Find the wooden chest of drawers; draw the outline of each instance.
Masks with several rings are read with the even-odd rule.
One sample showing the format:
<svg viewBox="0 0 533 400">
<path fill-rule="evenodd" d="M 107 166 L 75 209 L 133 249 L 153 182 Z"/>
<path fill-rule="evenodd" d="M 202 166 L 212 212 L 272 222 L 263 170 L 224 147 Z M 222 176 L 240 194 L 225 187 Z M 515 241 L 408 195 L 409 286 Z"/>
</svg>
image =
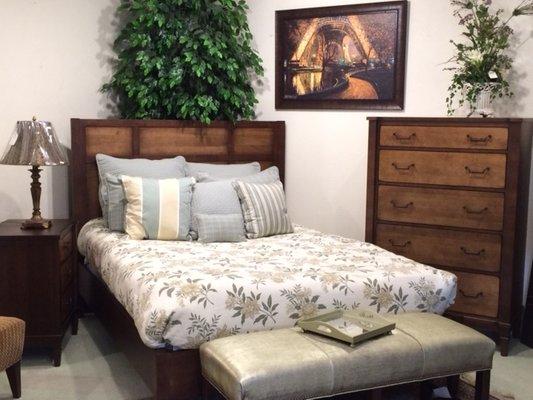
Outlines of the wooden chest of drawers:
<svg viewBox="0 0 533 400">
<path fill-rule="evenodd" d="M 77 317 L 76 313 L 77 285 L 74 251 L 74 224 L 67 220 L 52 220 L 52 228 L 44 230 L 24 230 L 20 228 L 21 220 L 10 220 L 0 223 L 0 315 L 18 317 L 26 322 L 26 333 L 25 342 L 26 346 L 36 346 L 50 348 L 54 366 L 59 366 L 61 361 L 62 340 L 70 324 L 73 333 L 77 333 Z"/>
<path fill-rule="evenodd" d="M 524 260 L 527 226 L 527 202 L 529 186 L 533 121 L 513 119 L 400 118 L 369 118 L 369 144 L 366 241 L 420 262 L 453 272 L 458 276 L 457 300 L 447 313 L 453 318 L 499 337 L 501 353 L 506 355 L 512 329 L 518 331 L 522 305 Z"/>
</svg>

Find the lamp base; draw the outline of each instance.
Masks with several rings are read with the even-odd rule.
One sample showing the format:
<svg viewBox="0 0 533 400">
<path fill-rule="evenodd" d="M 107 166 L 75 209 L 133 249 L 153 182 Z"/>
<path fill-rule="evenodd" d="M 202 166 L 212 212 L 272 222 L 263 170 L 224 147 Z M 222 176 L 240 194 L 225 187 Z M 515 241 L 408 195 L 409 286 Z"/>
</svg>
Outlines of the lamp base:
<svg viewBox="0 0 533 400">
<path fill-rule="evenodd" d="M 48 229 L 51 227 L 52 223 L 50 220 L 46 220 L 41 218 L 42 219 L 29 219 L 24 221 L 21 225 L 21 229 L 28 230 L 32 230 L 32 229 L 36 230 L 41 229 Z"/>
</svg>

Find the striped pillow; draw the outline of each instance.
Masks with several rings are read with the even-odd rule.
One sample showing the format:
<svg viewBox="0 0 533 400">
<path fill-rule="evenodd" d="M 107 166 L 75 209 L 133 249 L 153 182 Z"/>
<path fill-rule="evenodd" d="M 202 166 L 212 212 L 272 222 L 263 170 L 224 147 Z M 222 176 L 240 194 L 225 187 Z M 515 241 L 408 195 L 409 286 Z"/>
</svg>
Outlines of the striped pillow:
<svg viewBox="0 0 533 400">
<path fill-rule="evenodd" d="M 251 239 L 281 234 L 292 233 L 293 228 L 286 209 L 285 196 L 282 183 L 279 181 L 272 183 L 258 184 L 260 183 L 248 183 L 236 180 L 233 184 L 241 202 L 242 209 L 245 223 L 246 236 Z"/>
<path fill-rule="evenodd" d="M 127 202 L 125 211 L 124 224 L 125 231 L 132 239 L 173 240 L 186 240 L 189 231 L 190 219 L 190 207 L 192 195 L 192 187 L 195 182 L 194 178 L 170 179 L 160 179 L 133 177 L 122 175 L 121 178 L 125 196 Z"/>
</svg>

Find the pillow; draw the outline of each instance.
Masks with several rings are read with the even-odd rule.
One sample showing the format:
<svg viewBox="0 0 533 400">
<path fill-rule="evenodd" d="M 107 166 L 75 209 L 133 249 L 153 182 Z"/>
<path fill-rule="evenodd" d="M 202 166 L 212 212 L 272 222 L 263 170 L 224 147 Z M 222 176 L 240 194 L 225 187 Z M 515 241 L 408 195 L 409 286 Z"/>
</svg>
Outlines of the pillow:
<svg viewBox="0 0 533 400">
<path fill-rule="evenodd" d="M 272 183 L 248 183 L 241 181 L 236 181 L 233 184 L 241 202 L 245 225 L 246 236 L 251 239 L 281 234 L 292 233 L 293 229 L 292 225 L 287 213 L 283 184 L 279 181 Z"/>
<path fill-rule="evenodd" d="M 200 173 L 208 174 L 214 178 L 219 179 L 226 179 L 239 178 L 257 173 L 261 171 L 260 163 L 255 162 L 244 164 L 219 164 L 199 163 L 187 162 L 187 176 L 192 176 L 196 178 Z"/>
<path fill-rule="evenodd" d="M 241 215 L 241 220 L 240 225 L 244 236 L 244 221 L 242 218 L 242 211 L 238 196 L 232 185 L 232 180 L 214 180 L 210 176 L 207 181 L 198 183 L 194 186 L 192 202 L 192 213 L 190 237 L 196 240 L 198 231 L 195 215 L 200 214 L 206 214 L 210 215 L 215 214 L 237 214 Z M 272 167 L 256 174 L 241 178 L 241 181 L 257 183 L 265 183 L 274 182 L 279 180 L 279 172 L 277 167 Z"/>
<path fill-rule="evenodd" d="M 195 182 L 194 178 L 170 179 L 160 179 L 133 177 L 123 175 L 121 178 L 127 203 L 125 211 L 124 226 L 126 233 L 133 239 L 186 240 L 188 235 L 190 222 L 190 206 L 192 194 L 192 187 Z"/>
<path fill-rule="evenodd" d="M 122 175 L 161 179 L 166 178 L 181 178 L 186 176 L 186 162 L 184 158 L 180 156 L 173 158 L 159 160 L 137 159 L 126 159 L 118 158 L 102 154 L 96 154 L 96 160 L 98 168 L 100 181 L 99 192 L 99 198 L 103 216 L 105 222 L 108 223 L 109 219 L 108 214 L 108 188 L 105 182 L 105 178 L 106 174 L 118 176 Z M 118 217 L 114 216 L 111 218 L 115 219 Z"/>
<path fill-rule="evenodd" d="M 123 187 L 121 177 L 106 173 L 104 179 L 104 185 L 106 186 L 107 196 L 107 201 L 105 206 L 107 219 L 107 225 L 110 230 L 115 231 L 124 232 L 124 223 L 125 205 L 126 201 Z"/>
<path fill-rule="evenodd" d="M 237 178 L 240 180 L 245 182 L 254 183 L 269 183 L 274 182 L 280 180 L 279 171 L 278 167 L 272 166 L 258 173 L 251 175 L 243 177 Z M 223 180 L 228 180 L 224 179 L 217 178 L 207 173 L 198 173 L 195 177 L 197 180 L 197 182 L 211 182 Z"/>
<path fill-rule="evenodd" d="M 198 240 L 203 243 L 220 242 L 237 242 L 244 241 L 245 239 L 243 227 L 243 219 L 241 213 L 235 214 L 210 214 L 197 214 L 195 217 L 197 222 L 198 232 Z"/>
</svg>

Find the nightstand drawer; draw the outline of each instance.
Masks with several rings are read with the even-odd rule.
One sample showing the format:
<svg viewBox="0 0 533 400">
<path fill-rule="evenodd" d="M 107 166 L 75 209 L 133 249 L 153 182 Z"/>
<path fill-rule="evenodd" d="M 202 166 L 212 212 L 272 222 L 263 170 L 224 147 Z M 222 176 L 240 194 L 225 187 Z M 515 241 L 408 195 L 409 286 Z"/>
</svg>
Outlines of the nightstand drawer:
<svg viewBox="0 0 533 400">
<path fill-rule="evenodd" d="M 381 150 L 379 157 L 379 181 L 457 186 L 499 188 L 505 188 L 506 155 L 501 154 L 452 153 L 442 152 L 410 151 L 394 150 Z"/>
<path fill-rule="evenodd" d="M 396 225 L 378 224 L 376 234 L 376 244 L 383 248 L 422 263 L 433 265 L 473 269 L 484 271 L 495 272 L 500 271 L 501 239 L 499 234 L 484 234 L 443 229 L 434 229 Z"/>
<path fill-rule="evenodd" d="M 61 299 L 61 321 L 65 321 L 66 318 L 68 318 L 72 311 L 74 306 L 75 295 L 74 284 L 72 283 L 66 288 L 62 294 Z"/>
<path fill-rule="evenodd" d="M 458 278 L 458 289 L 455 303 L 449 310 L 464 313 L 490 317 L 498 317 L 499 282 L 499 278 L 492 276 L 454 272 Z"/>
<path fill-rule="evenodd" d="M 69 257 L 69 258 L 60 264 L 60 277 L 61 289 L 64 290 L 71 282 L 74 274 L 73 273 L 73 268 L 72 257 Z"/>
<path fill-rule="evenodd" d="M 60 262 L 62 262 L 71 255 L 73 246 L 73 239 L 72 230 L 69 229 L 69 230 L 62 234 L 62 235 L 59 240 L 59 254 Z"/>
<path fill-rule="evenodd" d="M 501 193 L 438 189 L 429 189 L 380 185 L 378 191 L 378 219 L 382 221 L 392 221 L 456 227 L 460 227 L 493 230 L 501 231 L 503 224 L 503 207 L 504 199 Z"/>
<path fill-rule="evenodd" d="M 503 150 L 507 149 L 508 136 L 508 132 L 507 128 L 492 127 L 485 127 L 433 126 L 382 126 L 380 130 L 380 146 L 391 146 L 433 148 L 464 149 L 480 149 Z"/>
</svg>

